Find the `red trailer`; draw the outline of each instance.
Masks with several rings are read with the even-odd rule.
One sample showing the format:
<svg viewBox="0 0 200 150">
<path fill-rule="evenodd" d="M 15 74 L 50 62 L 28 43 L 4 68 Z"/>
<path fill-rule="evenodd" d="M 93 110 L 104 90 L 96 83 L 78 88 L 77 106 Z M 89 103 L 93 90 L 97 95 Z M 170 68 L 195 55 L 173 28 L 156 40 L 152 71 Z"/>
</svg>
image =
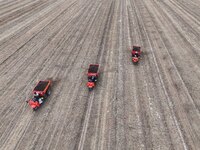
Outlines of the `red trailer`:
<svg viewBox="0 0 200 150">
<path fill-rule="evenodd" d="M 32 109 L 35 110 L 41 106 L 41 105 L 47 98 L 50 94 L 50 89 L 51 81 L 49 80 L 45 80 L 43 81 L 39 81 L 35 87 L 33 91 L 33 98 L 27 101 Z"/>
<path fill-rule="evenodd" d="M 134 63 L 138 63 L 140 58 L 141 52 L 141 47 L 139 46 L 133 46 L 132 53 L 132 62 Z"/>
<path fill-rule="evenodd" d="M 88 77 L 87 87 L 88 87 L 90 91 L 94 88 L 98 79 L 99 73 L 99 64 L 90 64 L 89 67 L 87 75 Z"/>
</svg>

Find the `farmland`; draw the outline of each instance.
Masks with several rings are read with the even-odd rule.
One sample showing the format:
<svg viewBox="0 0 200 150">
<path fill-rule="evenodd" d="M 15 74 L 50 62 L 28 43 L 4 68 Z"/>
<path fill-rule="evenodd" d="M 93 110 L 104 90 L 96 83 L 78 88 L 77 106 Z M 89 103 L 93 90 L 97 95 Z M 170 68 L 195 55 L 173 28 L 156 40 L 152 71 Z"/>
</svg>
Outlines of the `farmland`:
<svg viewBox="0 0 200 150">
<path fill-rule="evenodd" d="M 76 0 L 0 0 L 0 149 L 5 150 L 48 150 L 52 149 L 63 150 L 97 150 L 154 149 L 166 150 L 170 149 L 183 150 L 197 150 L 200 146 L 200 44 L 200 0 L 194 0 Z M 34 112 L 25 101 L 31 98 L 32 91 L 37 82 L 46 79 L 52 79 L 52 91 L 50 96 L 41 108 Z M 94 90 L 89 92 L 86 86 L 87 80 L 87 67 L 93 63 L 100 64 L 100 75 L 97 85 Z M 140 62 L 134 66 L 131 60 L 131 49 L 133 45 L 141 46 L 142 54 Z"/>
</svg>

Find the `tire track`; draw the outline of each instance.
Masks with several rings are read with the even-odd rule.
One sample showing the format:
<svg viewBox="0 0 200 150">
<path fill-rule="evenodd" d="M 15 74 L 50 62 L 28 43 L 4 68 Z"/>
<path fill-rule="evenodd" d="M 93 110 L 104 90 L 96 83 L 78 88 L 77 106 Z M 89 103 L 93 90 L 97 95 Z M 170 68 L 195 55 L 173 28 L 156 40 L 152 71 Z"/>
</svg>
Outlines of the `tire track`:
<svg viewBox="0 0 200 150">
<path fill-rule="evenodd" d="M 76 59 L 74 59 L 73 61 L 74 63 Z M 71 69 L 73 68 L 71 67 L 70 67 Z M 74 65 L 69 65 L 72 66 Z M 76 56 L 75 54 L 74 56 Z M 69 74 L 69 71 L 68 72 Z M 64 85 L 63 84 L 63 86 L 64 86 Z M 61 87 L 61 89 L 62 89 L 62 88 Z M 37 139 L 37 138 L 36 137 L 36 139 Z"/>
<path fill-rule="evenodd" d="M 87 107 L 84 108 L 84 113 L 83 114 L 85 114 L 86 110 Z M 81 119 L 81 125 L 83 121 L 83 117 L 82 117 L 82 119 Z M 64 128 L 63 128 L 61 133 L 63 133 Z M 89 95 L 86 96 L 88 100 Z M 56 145 L 59 145 L 57 142 Z M 99 18 L 99 17 L 95 17 L 95 18 Z M 100 28 L 98 32 L 99 34 Z M 73 106 L 73 108 L 77 106 Z M 80 132 L 80 129 L 79 129 L 79 132 Z M 89 56 L 91 56 L 90 54 Z M 79 137 L 78 135 L 77 137 Z M 96 19 L 94 20 L 95 21 Z M 95 31 L 96 34 L 96 31 Z M 82 92 L 85 93 L 85 92 Z M 92 24 L 94 26 L 94 25 Z M 100 25 L 101 26 L 101 25 Z M 92 38 L 93 39 L 93 38 Z M 88 48 L 87 48 L 88 49 Z M 89 94 L 89 93 L 88 93 Z M 84 95 L 84 94 L 83 94 Z M 83 116 L 84 116 L 84 115 Z M 80 127 L 79 127 L 80 128 Z M 76 137 L 76 136 L 75 136 Z M 61 140 L 61 139 L 60 139 Z M 59 141 L 59 140 L 58 140 Z M 77 143 L 77 142 L 76 142 Z"/>
<path fill-rule="evenodd" d="M 14 5 L 16 6 L 18 2 L 19 3 L 21 1 L 23 0 L 14 0 L 9 2 L 8 0 L 3 2 L 8 2 L 6 3 L 1 2 L 2 1 L 4 0 L 1 0 L 0 8 L 2 8 L 0 10 L 2 10 L 6 8 L 8 8 Z"/>
<path fill-rule="evenodd" d="M 40 2 L 35 1 L 37 2 L 34 1 L 33 3 L 28 3 L 28 4 L 21 7 L 17 10 L 13 11 L 12 13 L 11 9 L 8 14 L 4 14 L 0 16 L 1 22 L 0 21 L 0 26 L 1 26 L 11 21 L 15 21 L 15 19 L 21 17 L 19 16 L 24 16 L 24 14 L 30 13 L 34 11 L 35 8 L 37 10 L 38 7 L 45 5 L 45 2 L 39 1 Z"/>
<path fill-rule="evenodd" d="M 33 75 L 30 75 L 33 77 L 34 74 L 35 78 L 38 74 L 39 73 L 33 72 Z M 31 83 L 33 83 L 33 79 L 36 79 L 34 78 L 32 79 L 29 79 Z M 42 64 L 45 64 L 48 60 L 49 59 L 45 60 L 46 61 Z M 39 72 L 43 70 L 40 69 L 36 71 L 38 71 Z M 19 99 L 24 99 L 22 97 Z M 29 84 L 27 87 L 30 86 Z M 8 102 L 7 100 L 6 102 Z M 53 53 L 52 52 L 52 54 L 53 54 Z M 55 56 L 56 56 L 56 55 L 55 54 Z M 58 54 L 58 56 L 59 56 L 59 55 Z M 34 64 L 35 64 L 35 63 L 34 62 Z M 30 92 L 30 91 L 29 90 L 29 92 Z M 12 99 L 12 98 L 11 97 L 11 99 Z M 12 109 L 11 108 L 11 110 L 12 110 Z"/>
<path fill-rule="evenodd" d="M 73 88 L 76 89 L 73 93 L 73 95 L 71 99 L 72 99 L 71 102 L 69 110 L 71 108 L 72 102 L 73 99 L 77 99 L 75 98 L 79 95 L 77 94 L 79 90 L 80 91 L 82 87 L 82 86 L 79 85 L 80 81 L 79 79 L 77 83 L 76 81 L 76 84 L 75 84 L 77 88 Z M 92 18 L 93 18 L 91 23 L 91 21 L 89 21 L 90 23 L 88 24 L 91 24 L 87 27 L 90 29 L 90 26 L 92 26 L 94 22 L 95 15 L 93 15 Z M 62 129 L 64 124 L 65 124 L 67 117 L 64 121 L 64 122 L 65 123 L 60 126 L 62 130 L 64 129 Z M 46 149 L 49 149 L 50 145 L 51 144 L 53 143 L 49 142 L 49 145 L 47 146 L 48 148 Z M 82 77 L 84 76 L 79 76 L 80 79 L 84 78 Z M 98 9 L 98 8 L 97 8 L 97 9 L 93 8 L 94 10 L 98 11 Z M 86 55 L 88 55 L 88 52 L 90 51 L 87 51 Z M 55 147 L 58 145 L 56 142 Z M 84 63 L 86 60 L 88 59 L 84 59 Z M 61 135 L 62 132 L 61 131 L 59 135 Z M 67 114 L 69 113 L 68 111 L 67 113 L 65 116 L 67 115 L 68 116 Z M 56 127 L 54 131 L 56 132 Z M 97 7 L 98 7 L 100 6 L 97 5 Z M 51 137 L 51 140 L 50 141 L 53 139 Z M 45 145 L 45 143 L 42 144 Z M 83 62 L 82 64 L 84 64 Z M 47 135 L 46 137 L 48 137 Z M 81 83 L 82 85 L 82 82 Z M 78 85 L 80 86 L 77 86 Z"/>
<path fill-rule="evenodd" d="M 144 29 L 145 33 L 145 35 L 148 41 L 148 45 L 150 46 L 151 54 L 152 52 L 154 62 L 156 67 L 157 72 L 159 76 L 159 78 L 162 88 L 164 92 L 170 108 L 174 122 L 176 125 L 177 131 L 178 129 L 179 136 L 182 142 L 182 144 L 184 148 L 184 149 L 188 149 L 188 147 L 185 141 L 184 136 L 181 129 L 179 121 L 178 121 L 176 113 L 175 114 L 173 103 L 170 98 L 168 94 L 163 80 L 161 75 L 161 71 L 160 71 L 157 59 L 155 55 L 155 52 L 154 52 L 152 43 L 150 37 L 149 38 L 147 31 L 148 33 L 148 27 L 146 27 L 144 22 L 142 22 L 142 28 Z M 140 9 L 141 11 L 141 13 L 143 13 L 142 11 L 145 11 L 145 6 L 140 3 L 140 4 L 143 8 Z M 143 18 L 147 17 L 143 14 L 142 14 L 141 19 L 143 15 Z M 147 12 L 146 14 L 148 14 Z"/>
<path fill-rule="evenodd" d="M 107 51 L 105 49 L 103 45 L 107 38 L 108 38 L 107 33 L 108 33 L 111 26 L 111 24 L 112 18 L 111 18 L 113 11 L 113 1 L 110 5 L 108 10 L 109 10 L 108 14 L 105 16 L 107 16 L 106 23 L 103 30 L 103 34 L 101 38 L 101 42 L 100 43 L 98 52 L 96 62 L 98 64 L 103 64 L 105 60 L 104 59 Z M 84 148 L 85 140 L 87 132 L 89 121 L 93 104 L 95 96 L 94 90 L 89 96 L 88 101 L 89 101 L 86 108 L 86 112 L 84 116 L 85 116 L 83 124 L 83 128 L 80 130 L 82 131 L 80 137 L 80 139 L 78 143 L 77 149 L 82 150 Z"/>
<path fill-rule="evenodd" d="M 0 76 L 0 149 L 102 149 L 198 149 L 198 141 L 199 137 L 198 126 L 199 117 L 198 102 L 194 97 L 200 97 L 187 85 L 190 80 L 192 89 L 199 84 L 193 82 L 199 80 L 199 72 L 193 70 L 198 69 L 199 47 L 198 40 L 193 38 L 192 34 L 198 37 L 198 15 L 192 8 L 198 5 L 197 0 L 183 3 L 171 0 L 162 2 L 146 0 L 126 0 L 122 1 L 90 0 L 79 1 L 67 0 L 48 1 L 44 0 L 35 2 L 18 0 L 0 1 L 0 13 L 5 11 L 4 16 L 19 10 L 24 11 L 34 3 L 38 4 L 37 8 L 22 12 L 11 19 L 1 27 L 5 26 L 5 31 L 0 46 L 1 55 Z M 29 97 L 32 85 L 39 79 L 44 79 L 48 76 L 53 80 L 54 84 L 52 95 L 38 111 L 33 113 L 24 101 L 24 96 Z M 95 89 L 90 94 L 85 87 L 85 69 L 92 62 L 101 64 L 103 72 Z M 141 45 L 144 51 L 142 58 L 138 66 L 133 66 L 125 49 L 133 43 Z M 186 56 L 191 48 L 190 61 L 187 65 L 187 58 L 177 64 L 177 62 Z M 187 75 L 187 69 L 194 72 L 191 79 L 184 79 Z M 117 71 L 113 73 L 105 71 L 114 67 Z M 191 31 L 191 34 L 186 35 L 186 31 Z M 176 45 L 172 43 L 178 38 Z M 191 20 L 191 24 L 184 23 Z M 183 52 L 179 56 L 180 48 Z M 7 36 L 8 31 L 13 31 Z"/>
<path fill-rule="evenodd" d="M 184 91 L 186 91 L 187 96 L 191 101 L 195 107 L 195 109 L 199 111 L 198 105 L 196 104 L 194 100 L 190 94 L 189 90 L 188 90 L 186 85 L 182 77 L 181 78 L 181 74 L 179 72 L 178 68 L 176 66 L 178 65 L 175 65 L 174 60 L 172 57 L 172 55 L 169 51 L 168 49 L 172 48 L 171 47 L 168 43 L 167 45 L 167 40 L 169 44 L 170 43 L 166 37 L 164 37 L 164 34 L 159 34 L 159 32 L 160 31 L 156 30 L 160 38 L 160 40 L 164 46 L 167 53 L 169 57 L 171 63 L 175 69 L 176 73 L 178 76 L 180 80 L 183 85 Z M 173 27 L 178 34 L 181 38 L 181 39 L 185 39 L 184 35 L 182 34 L 177 30 L 176 31 L 176 27 L 173 25 L 172 27 L 168 27 L 171 29 Z M 189 45 L 192 52 L 194 52 L 193 49 L 192 45 L 187 41 L 186 45 Z M 155 28 L 155 29 L 159 29 L 159 25 L 154 22 Z M 194 59 L 197 54 L 196 53 L 193 53 L 191 54 Z M 199 64 L 200 62 L 199 60 L 198 62 L 192 64 Z M 161 10 L 157 5 L 157 9 L 159 9 L 161 13 Z M 165 15 L 162 15 L 166 17 L 165 22 L 168 18 Z M 161 40 L 164 39 L 165 39 L 165 41 Z"/>
<path fill-rule="evenodd" d="M 193 107 L 193 111 L 192 116 L 187 112 L 184 110 L 182 110 L 181 114 L 186 114 L 187 120 L 188 118 L 188 123 L 185 122 L 186 119 L 182 120 L 180 115 L 179 114 L 180 118 L 179 119 L 182 124 L 182 128 L 184 127 L 185 130 L 183 131 L 184 133 L 185 138 L 188 140 L 188 143 L 191 137 L 192 138 L 192 140 L 193 144 L 189 144 L 187 145 L 191 146 L 191 145 L 195 146 L 196 141 L 198 141 L 199 137 L 197 132 L 199 129 L 193 124 L 198 124 L 199 116 L 199 112 L 198 105 L 197 105 L 189 92 L 187 87 L 176 66 L 169 51 L 167 47 L 170 44 L 165 42 L 168 40 L 162 40 L 167 38 L 163 38 L 163 35 L 165 34 L 160 35 L 158 31 L 158 30 L 157 31 L 158 35 L 161 42 L 164 46 L 164 49 L 169 57 L 168 56 L 170 64 L 172 64 L 173 67 L 176 75 L 178 77 L 177 81 L 176 79 L 172 79 L 175 77 L 171 77 L 173 82 L 175 82 L 179 81 L 180 82 L 179 86 L 181 86 L 178 88 L 177 95 L 180 95 L 180 100 L 181 98 L 183 102 L 182 103 L 186 104 L 190 103 L 190 107 Z M 155 25 L 155 29 L 157 29 L 159 29 L 155 22 L 154 24 Z M 172 76 L 172 74 L 174 74 L 175 73 L 170 71 Z M 190 133 L 190 137 L 189 139 L 189 132 Z M 189 124 L 190 126 L 186 125 Z M 196 147 L 198 147 L 197 144 Z M 169 90 L 168 88 L 167 90 Z M 182 107 L 181 109 L 183 109 Z M 171 30 L 171 27 L 170 28 Z M 182 95 L 184 96 L 181 96 Z"/>
<path fill-rule="evenodd" d="M 60 7 L 61 11 L 62 11 L 63 3 L 64 0 L 59 0 L 61 1 L 57 2 L 53 5 L 51 5 L 45 9 L 44 9 L 39 12 L 33 14 L 32 17 L 30 17 L 27 19 L 17 24 L 17 27 L 16 25 L 9 29 L 4 28 L 5 32 L 3 32 L 3 34 L 1 36 L 0 40 L 0 44 L 2 44 L 16 36 L 18 37 L 24 34 L 28 30 L 35 25 L 37 24 L 35 23 L 40 22 L 37 20 L 43 21 L 44 18 L 45 20 L 45 16 L 47 16 L 49 12 L 55 11 L 55 7 Z M 42 16 L 39 14 L 43 14 L 43 16 Z M 59 11 L 58 9 L 57 11 Z M 62 7 L 61 6 L 62 4 Z"/>
<path fill-rule="evenodd" d="M 31 60 L 30 57 L 27 57 L 27 58 L 23 60 L 24 56 L 23 54 L 20 54 L 23 61 L 19 60 L 17 60 L 18 62 L 16 62 L 16 60 L 15 59 L 11 60 L 14 56 L 15 55 L 22 51 L 25 55 L 29 50 L 30 48 L 34 48 L 35 47 L 26 48 L 26 45 L 29 45 L 27 44 L 33 42 L 33 40 L 37 40 L 38 37 L 44 33 L 41 33 L 49 30 L 49 26 L 51 25 L 51 26 L 56 23 L 58 19 L 61 19 L 64 14 L 65 14 L 67 9 L 65 9 L 62 13 L 47 25 L 39 32 L 26 43 L 21 47 L 15 51 L 15 53 L 9 56 L 9 58 L 5 59 L 8 60 L 10 58 L 11 61 L 14 61 L 12 62 L 9 62 L 9 67 L 8 65 L 3 68 L 0 70 L 4 71 L 4 69 L 5 67 L 5 69 L 10 68 L 19 62 L 22 63 L 21 64 L 20 68 L 23 64 L 23 68 L 24 67 L 23 63 L 26 63 L 25 69 L 28 65 L 29 67 L 29 63 L 32 62 L 37 54 L 38 51 L 42 52 L 43 48 L 44 50 L 46 46 L 47 47 L 51 39 L 53 39 L 60 30 L 60 29 L 64 27 L 62 27 L 55 32 L 50 36 L 51 37 L 47 39 L 46 37 L 45 42 L 45 43 L 41 48 L 36 51 L 33 52 L 36 54 L 33 54 Z M 19 73 L 16 73 L 12 78 L 13 80 L 11 80 L 7 83 L 5 84 L 10 85 L 12 84 L 10 83 L 14 83 L 13 82 L 14 79 L 15 81 L 18 76 L 19 78 L 20 71 L 15 71 Z M 44 62 L 40 63 L 42 64 L 46 63 Z M 72 19 L 71 20 L 69 23 L 71 23 Z M 6 70 L 5 70 L 6 73 L 8 71 Z M 65 24 L 63 23 L 63 25 L 67 25 Z M 5 61 L 3 62 L 5 65 Z M 34 43 L 33 46 L 35 46 Z M 17 68 L 16 68 L 17 70 L 19 69 Z M 25 62 L 28 61 L 30 62 Z M 3 74 L 3 72 L 1 73 Z"/>
</svg>

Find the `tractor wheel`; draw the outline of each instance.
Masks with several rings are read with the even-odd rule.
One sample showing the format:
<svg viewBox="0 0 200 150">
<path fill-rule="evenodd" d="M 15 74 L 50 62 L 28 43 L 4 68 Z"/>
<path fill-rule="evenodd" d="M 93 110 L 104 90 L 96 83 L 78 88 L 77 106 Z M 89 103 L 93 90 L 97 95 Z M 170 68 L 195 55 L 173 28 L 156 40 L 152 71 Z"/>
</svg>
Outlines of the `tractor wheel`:
<svg viewBox="0 0 200 150">
<path fill-rule="evenodd" d="M 50 96 L 51 93 L 49 89 L 47 92 L 47 96 Z"/>
<path fill-rule="evenodd" d="M 92 91 L 93 89 L 94 88 L 89 88 L 89 91 Z"/>
</svg>

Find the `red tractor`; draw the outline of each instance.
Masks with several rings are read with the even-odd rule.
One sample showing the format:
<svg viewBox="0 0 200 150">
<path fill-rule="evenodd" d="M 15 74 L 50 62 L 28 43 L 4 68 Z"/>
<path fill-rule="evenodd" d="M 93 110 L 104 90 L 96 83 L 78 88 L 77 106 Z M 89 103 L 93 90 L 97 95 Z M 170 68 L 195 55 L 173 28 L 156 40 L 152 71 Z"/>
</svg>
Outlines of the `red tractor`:
<svg viewBox="0 0 200 150">
<path fill-rule="evenodd" d="M 99 73 L 99 64 L 90 64 L 89 67 L 87 75 L 88 77 L 87 88 L 88 86 L 89 90 L 90 92 L 95 86 L 98 79 Z"/>
<path fill-rule="evenodd" d="M 141 47 L 139 46 L 133 46 L 132 53 L 132 62 L 136 64 L 137 63 L 138 63 L 140 58 L 141 52 Z"/>
<path fill-rule="evenodd" d="M 33 96 L 34 94 L 33 98 L 27 101 L 28 102 L 30 106 L 34 111 L 41 106 L 41 105 L 47 98 L 50 94 L 50 89 L 51 81 L 49 80 L 45 80 L 43 81 L 39 81 L 35 87 L 33 91 Z"/>
</svg>

